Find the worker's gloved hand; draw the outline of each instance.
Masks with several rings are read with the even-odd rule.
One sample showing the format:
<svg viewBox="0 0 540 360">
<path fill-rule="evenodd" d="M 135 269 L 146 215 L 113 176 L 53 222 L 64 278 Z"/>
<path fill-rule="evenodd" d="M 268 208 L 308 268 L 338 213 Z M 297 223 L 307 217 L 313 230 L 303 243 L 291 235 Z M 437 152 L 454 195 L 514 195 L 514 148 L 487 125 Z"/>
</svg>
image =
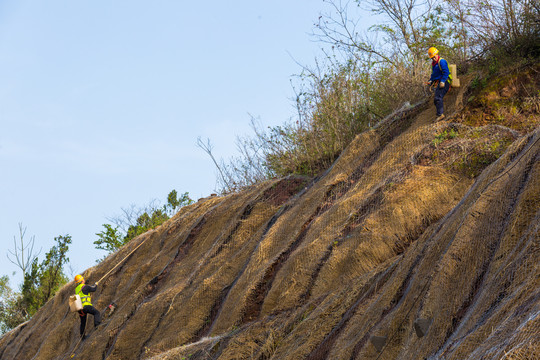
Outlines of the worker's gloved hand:
<svg viewBox="0 0 540 360">
<path fill-rule="evenodd" d="M 439 85 L 440 88 L 444 88 L 445 87 L 445 83 L 444 82 L 440 82 Z"/>
</svg>

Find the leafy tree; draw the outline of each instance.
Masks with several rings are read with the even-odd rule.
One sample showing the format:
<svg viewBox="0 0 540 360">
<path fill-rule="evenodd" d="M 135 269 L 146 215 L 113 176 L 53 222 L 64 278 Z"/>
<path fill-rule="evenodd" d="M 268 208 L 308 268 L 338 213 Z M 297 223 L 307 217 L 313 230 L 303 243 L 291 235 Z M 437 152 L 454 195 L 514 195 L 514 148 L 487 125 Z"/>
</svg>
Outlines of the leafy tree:
<svg viewBox="0 0 540 360">
<path fill-rule="evenodd" d="M 95 234 L 99 237 L 94 243 L 97 249 L 105 250 L 110 253 L 115 251 L 137 236 L 162 224 L 176 213 L 182 207 L 194 203 L 187 192 L 184 193 L 179 196 L 176 190 L 172 190 L 168 195 L 167 202 L 164 206 L 160 207 L 154 205 L 155 202 L 151 202 L 146 208 L 136 210 L 133 205 L 130 209 L 122 209 L 124 215 L 111 219 L 114 224 L 103 224 L 104 230 Z"/>
<path fill-rule="evenodd" d="M 2 276 L 0 279 L 0 335 L 14 328 L 18 325 L 26 320 L 26 313 L 21 306 L 21 294 L 14 291 L 9 285 L 9 280 L 8 276 Z"/>
<path fill-rule="evenodd" d="M 129 241 L 137 236 L 142 234 L 151 229 L 155 228 L 165 222 L 169 217 L 165 209 L 156 209 L 150 214 L 145 212 L 137 218 L 136 224 L 130 226 L 127 233 L 125 242 Z"/>
<path fill-rule="evenodd" d="M 63 267 L 69 260 L 67 253 L 72 240 L 69 234 L 64 236 L 59 236 L 54 239 L 57 244 L 47 252 L 43 261 L 39 264 L 37 257 L 32 263 L 31 269 L 25 275 L 21 293 L 22 297 L 21 300 L 28 317 L 30 317 L 53 296 L 60 287 L 65 284 L 68 280 L 63 271 Z"/>
<path fill-rule="evenodd" d="M 53 296 L 60 287 L 65 284 L 68 280 L 63 271 L 64 265 L 68 263 L 69 259 L 66 255 L 69 249 L 69 245 L 72 243 L 72 239 L 70 235 L 60 236 L 54 239 L 57 243 L 57 245 L 52 247 L 46 256 L 40 267 L 41 271 L 40 276 L 40 283 L 44 296 L 44 303 Z"/>
<path fill-rule="evenodd" d="M 172 217 L 181 207 L 192 204 L 194 202 L 189 196 L 188 192 L 183 193 L 179 197 L 177 191 L 173 189 L 168 195 L 167 200 L 167 204 L 163 207 L 169 217 Z"/>
<path fill-rule="evenodd" d="M 98 236 L 98 240 L 94 241 L 97 249 L 105 250 L 109 253 L 113 252 L 117 249 L 124 245 L 124 241 L 125 237 L 119 231 L 118 227 L 114 227 L 110 224 L 103 224 L 104 230 L 95 234 Z"/>
<path fill-rule="evenodd" d="M 64 273 L 63 268 L 69 261 L 67 254 L 72 240 L 70 235 L 59 236 L 54 239 L 56 243 L 45 255 L 45 259 L 39 264 L 38 258 L 34 257 L 31 265 L 26 267 L 24 274 L 24 281 L 21 287 L 21 292 L 15 292 L 9 286 L 9 278 L 5 276 L 0 277 L 0 331 L 3 333 L 12 329 L 21 323 L 31 318 L 39 308 L 55 295 L 59 288 L 65 284 L 68 280 Z"/>
</svg>

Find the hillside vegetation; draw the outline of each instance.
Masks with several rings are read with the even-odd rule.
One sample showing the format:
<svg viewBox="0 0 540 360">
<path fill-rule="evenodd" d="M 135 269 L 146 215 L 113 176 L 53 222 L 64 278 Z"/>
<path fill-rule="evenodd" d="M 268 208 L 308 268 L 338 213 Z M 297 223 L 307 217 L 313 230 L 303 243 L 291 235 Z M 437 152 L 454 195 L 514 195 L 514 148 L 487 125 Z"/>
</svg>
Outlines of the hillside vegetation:
<svg viewBox="0 0 540 360">
<path fill-rule="evenodd" d="M 28 320 L 0 338 L 0 359 L 172 359 L 375 359 L 471 359 L 540 359 L 540 36 L 537 1 L 457 1 L 373 0 L 374 12 L 388 16 L 389 23 L 370 28 L 384 39 L 376 44 L 359 35 L 340 1 L 328 1 L 334 12 L 320 17 L 316 36 L 335 47 L 327 66 L 303 71 L 296 101 L 298 117 L 284 125 L 264 130 L 254 121 L 255 137 L 239 139 L 240 156 L 228 163 L 215 160 L 209 143 L 199 142 L 218 165 L 222 192 L 181 208 L 175 215 L 151 226 L 142 226 L 107 251 L 112 251 L 103 261 L 82 273 L 89 283 L 100 281 L 92 300 L 99 310 L 114 302 L 118 307 L 95 329 L 89 321 L 86 340 L 79 342 L 79 315 L 69 311 L 68 300 L 76 285 L 71 280 Z M 424 51 L 436 42 L 446 58 L 458 64 L 461 87 L 452 88 L 445 98 L 445 119 L 436 123 L 432 96 L 423 86 L 429 71 Z M 109 241 L 119 237 L 104 231 L 101 238 Z"/>
<path fill-rule="evenodd" d="M 423 86 L 430 76 L 431 61 L 427 56 L 428 47 L 437 46 L 440 56 L 457 66 L 460 75 L 467 74 L 472 76 L 471 88 L 486 90 L 488 94 L 481 94 L 470 107 L 476 111 L 466 116 L 476 125 L 489 122 L 503 124 L 513 121 L 511 127 L 527 126 L 527 116 L 537 105 L 534 87 L 525 89 L 509 88 L 496 99 L 488 93 L 504 87 L 512 77 L 521 73 L 507 70 L 536 62 L 540 54 L 540 7 L 537 1 L 529 0 L 514 2 L 503 0 L 484 1 L 480 0 L 379 0 L 342 2 L 338 0 L 326 0 L 326 9 L 316 21 L 313 35 L 320 43 L 329 47 L 313 66 L 304 66 L 294 82 L 296 114 L 280 126 L 264 127 L 257 118 L 252 119 L 253 135 L 238 137 L 237 142 L 239 154 L 228 161 L 217 161 L 212 153 L 212 144 L 200 141 L 199 145 L 210 154 L 218 169 L 218 182 L 223 193 L 234 192 L 262 181 L 292 175 L 319 176 L 328 169 L 359 133 L 371 129 L 392 113 L 405 107 L 424 101 L 427 94 Z M 371 11 L 372 20 L 378 23 L 366 29 L 357 8 Z M 516 103 L 512 98 L 511 92 L 520 95 Z M 488 81 L 492 89 L 485 88 Z M 467 95 L 466 102 L 473 100 Z"/>
<path fill-rule="evenodd" d="M 206 198 L 186 207 L 162 226 L 144 233 L 83 274 L 92 282 L 102 277 L 138 245 L 138 249 L 100 284 L 93 303 L 101 310 L 113 300 L 119 308 L 95 330 L 88 324 L 88 338 L 76 349 L 74 359 L 512 359 L 535 359 L 540 355 L 540 234 L 540 137 L 538 103 L 539 65 L 535 64 L 512 69 L 506 76 L 494 76 L 480 88 L 472 76 L 462 80 L 465 85 L 446 96 L 450 117 L 435 124 L 430 100 L 395 113 L 373 128 L 358 135 L 326 172 L 316 178 L 294 176 L 263 182 L 237 193 Z M 63 287 L 32 319 L 0 338 L 0 359 L 69 359 L 78 339 L 79 315 L 69 312 L 68 299 L 76 285 L 72 282 Z M 513 105 L 520 109 L 501 124 L 494 113 L 511 110 Z M 374 337 L 384 338 L 381 350 L 373 346 Z M 424 325 L 424 333 L 414 330 L 419 318 Z"/>
</svg>

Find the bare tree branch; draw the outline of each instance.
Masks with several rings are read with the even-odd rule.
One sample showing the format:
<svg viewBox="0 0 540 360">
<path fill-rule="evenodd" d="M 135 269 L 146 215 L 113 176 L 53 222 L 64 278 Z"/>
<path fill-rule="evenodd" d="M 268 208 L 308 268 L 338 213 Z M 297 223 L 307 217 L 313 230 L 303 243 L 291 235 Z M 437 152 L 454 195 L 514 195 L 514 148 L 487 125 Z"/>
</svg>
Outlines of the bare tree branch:
<svg viewBox="0 0 540 360">
<path fill-rule="evenodd" d="M 226 169 L 224 169 L 224 166 L 219 164 L 214 156 L 212 152 L 213 148 L 210 139 L 207 138 L 207 140 L 205 144 L 199 136 L 197 142 L 197 146 L 207 153 L 211 158 L 217 169 L 219 173 L 219 180 L 224 186 L 230 190 L 235 186 L 230 183 L 230 177 L 225 174 Z"/>
<path fill-rule="evenodd" d="M 35 236 L 32 236 L 26 244 L 25 241 L 26 227 L 23 227 L 23 223 L 19 223 L 19 239 L 18 243 L 15 235 L 13 238 L 14 246 L 13 250 L 8 249 L 7 257 L 9 261 L 18 267 L 22 270 L 24 276 L 34 260 L 34 259 L 38 257 L 41 250 L 36 254 L 32 253 L 34 252 Z M 14 260 L 8 255 L 10 254 L 16 259 Z"/>
</svg>

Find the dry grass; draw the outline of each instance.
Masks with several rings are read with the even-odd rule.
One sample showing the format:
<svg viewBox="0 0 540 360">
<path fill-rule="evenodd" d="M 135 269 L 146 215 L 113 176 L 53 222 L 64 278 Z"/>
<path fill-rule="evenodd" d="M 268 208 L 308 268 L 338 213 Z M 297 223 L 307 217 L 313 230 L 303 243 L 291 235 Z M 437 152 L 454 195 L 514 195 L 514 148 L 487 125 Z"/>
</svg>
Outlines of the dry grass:
<svg viewBox="0 0 540 360">
<path fill-rule="evenodd" d="M 139 237 L 95 267 L 84 273 L 93 282 L 101 277 L 141 242 L 142 246 L 102 283 L 94 301 L 99 309 L 115 300 L 119 309 L 96 332 L 90 324 L 89 335 L 76 356 L 87 359 L 326 359 L 520 359 L 539 358 L 540 298 L 540 130 L 527 137 L 494 125 L 478 129 L 442 122 L 434 124 L 433 107 L 426 105 L 393 116 L 380 126 L 358 136 L 325 174 L 308 185 L 304 179 L 284 179 L 262 183 L 237 194 L 204 199 L 186 208 L 162 226 Z M 67 312 L 67 299 L 74 287 L 72 283 L 65 286 L 28 324 L 0 339 L 0 358 L 27 359 L 50 359 L 68 356 L 77 339 L 79 318 Z M 451 164 L 480 148 L 489 148 L 498 155 L 474 174 L 474 179 Z M 417 318 L 433 319 L 427 335 L 419 339 L 411 327 Z M 459 113 L 465 88 L 448 97 L 448 110 Z M 378 353 L 368 340 L 373 335 L 389 337 L 383 353 Z M 459 136 L 447 137 L 450 128 L 458 129 Z M 445 132 L 438 145 L 432 142 Z M 434 149 L 440 152 L 436 160 L 432 157 Z"/>
</svg>

